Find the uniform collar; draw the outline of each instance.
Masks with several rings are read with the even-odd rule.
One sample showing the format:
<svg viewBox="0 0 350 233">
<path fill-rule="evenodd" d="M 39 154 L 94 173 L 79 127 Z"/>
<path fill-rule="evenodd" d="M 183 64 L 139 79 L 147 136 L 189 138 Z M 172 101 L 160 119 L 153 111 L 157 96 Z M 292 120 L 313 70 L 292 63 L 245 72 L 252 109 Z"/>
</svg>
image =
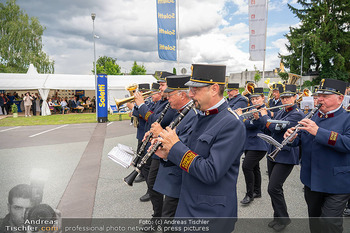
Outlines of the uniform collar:
<svg viewBox="0 0 350 233">
<path fill-rule="evenodd" d="M 189 101 L 177 111 L 180 112 L 178 113 L 182 112 L 183 109 L 191 103 L 191 101 Z"/>
<path fill-rule="evenodd" d="M 320 111 L 318 111 L 318 116 L 321 118 L 331 118 L 335 116 L 335 114 L 336 116 L 338 112 L 341 112 L 338 110 L 342 110 L 342 105 L 340 105 L 337 109 L 330 111 L 325 114 Z"/>
<path fill-rule="evenodd" d="M 295 109 L 296 107 L 296 105 L 293 105 L 283 110 L 286 112 L 289 112 Z"/>
<path fill-rule="evenodd" d="M 228 105 L 224 98 L 222 98 L 219 102 L 210 108 L 205 111 L 200 112 L 203 113 L 200 115 L 204 115 L 206 116 L 216 114 L 218 113 L 224 108 Z"/>
</svg>

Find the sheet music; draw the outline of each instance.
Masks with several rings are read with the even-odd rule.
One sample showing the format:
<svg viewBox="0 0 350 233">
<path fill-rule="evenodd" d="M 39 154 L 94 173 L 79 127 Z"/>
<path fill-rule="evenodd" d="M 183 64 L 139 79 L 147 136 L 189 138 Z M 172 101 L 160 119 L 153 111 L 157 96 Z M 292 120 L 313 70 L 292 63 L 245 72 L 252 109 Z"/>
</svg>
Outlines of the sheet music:
<svg viewBox="0 0 350 233">
<path fill-rule="evenodd" d="M 121 149 L 120 144 L 119 144 L 111 150 L 108 154 L 108 157 L 113 161 L 119 164 L 125 168 L 127 168 L 131 165 L 133 158 L 133 153 L 131 148 L 123 145 L 122 146 L 123 149 Z M 127 152 L 126 153 L 127 150 L 131 151 L 131 154 Z M 125 151 L 124 149 L 126 149 L 126 151 Z"/>
</svg>

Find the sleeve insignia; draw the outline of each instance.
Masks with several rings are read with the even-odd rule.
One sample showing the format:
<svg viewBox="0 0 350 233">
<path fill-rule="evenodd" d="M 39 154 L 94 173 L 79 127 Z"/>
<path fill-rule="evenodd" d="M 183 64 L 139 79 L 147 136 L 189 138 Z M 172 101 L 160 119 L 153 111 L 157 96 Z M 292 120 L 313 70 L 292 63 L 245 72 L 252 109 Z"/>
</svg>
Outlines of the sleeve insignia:
<svg viewBox="0 0 350 233">
<path fill-rule="evenodd" d="M 195 153 L 190 150 L 188 150 L 184 155 L 180 163 L 180 168 L 187 172 L 189 172 L 189 168 L 192 162 L 195 158 L 196 157 L 199 155 Z"/>
<path fill-rule="evenodd" d="M 154 113 L 152 111 L 148 111 L 145 115 L 145 120 L 148 121 L 149 116 Z"/>
<path fill-rule="evenodd" d="M 271 123 L 272 122 L 267 122 L 266 124 L 266 128 L 270 128 L 269 127 Z"/>
<path fill-rule="evenodd" d="M 333 146 L 337 143 L 336 142 L 338 136 L 338 133 L 337 133 L 333 131 L 332 131 L 328 140 L 328 144 Z"/>
</svg>

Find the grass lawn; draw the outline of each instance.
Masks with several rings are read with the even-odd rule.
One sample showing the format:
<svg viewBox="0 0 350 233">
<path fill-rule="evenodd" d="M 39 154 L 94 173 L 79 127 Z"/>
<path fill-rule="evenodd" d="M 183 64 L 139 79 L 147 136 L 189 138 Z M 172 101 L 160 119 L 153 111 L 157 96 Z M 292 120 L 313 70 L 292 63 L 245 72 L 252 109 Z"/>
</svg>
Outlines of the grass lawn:
<svg viewBox="0 0 350 233">
<path fill-rule="evenodd" d="M 97 122 L 95 113 L 85 113 L 79 114 L 56 114 L 48 116 L 37 116 L 27 117 L 21 116 L 14 118 L 10 115 L 4 119 L 0 119 L 0 126 L 17 126 L 40 125 L 47 125 L 68 124 L 91 123 Z M 127 113 L 120 116 L 116 114 L 108 115 L 108 121 L 131 120 Z"/>
</svg>

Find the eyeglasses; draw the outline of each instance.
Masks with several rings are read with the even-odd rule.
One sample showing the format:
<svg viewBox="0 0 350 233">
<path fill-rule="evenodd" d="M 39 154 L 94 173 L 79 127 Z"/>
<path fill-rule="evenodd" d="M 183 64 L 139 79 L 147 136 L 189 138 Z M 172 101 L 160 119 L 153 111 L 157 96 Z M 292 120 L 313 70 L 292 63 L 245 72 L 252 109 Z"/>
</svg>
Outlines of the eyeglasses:
<svg viewBox="0 0 350 233">
<path fill-rule="evenodd" d="M 180 92 L 175 91 L 173 92 L 171 93 L 173 94 L 168 93 L 167 97 L 169 98 L 170 97 L 179 93 Z"/>
</svg>

